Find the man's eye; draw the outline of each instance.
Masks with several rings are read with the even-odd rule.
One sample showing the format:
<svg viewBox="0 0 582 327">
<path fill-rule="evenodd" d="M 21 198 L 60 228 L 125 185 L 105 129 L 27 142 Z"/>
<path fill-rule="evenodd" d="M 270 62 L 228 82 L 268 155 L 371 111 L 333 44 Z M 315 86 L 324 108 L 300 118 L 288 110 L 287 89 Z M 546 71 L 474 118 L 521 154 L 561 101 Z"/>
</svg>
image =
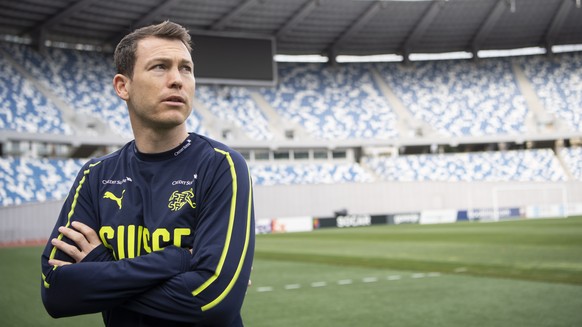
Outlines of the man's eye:
<svg viewBox="0 0 582 327">
<path fill-rule="evenodd" d="M 153 66 L 153 69 L 157 70 L 161 70 L 165 69 L 165 65 L 161 64 L 156 64 L 158 65 Z"/>
<path fill-rule="evenodd" d="M 193 71 L 192 67 L 188 66 L 184 66 L 183 65 L 182 70 L 189 72 L 192 72 Z"/>
</svg>

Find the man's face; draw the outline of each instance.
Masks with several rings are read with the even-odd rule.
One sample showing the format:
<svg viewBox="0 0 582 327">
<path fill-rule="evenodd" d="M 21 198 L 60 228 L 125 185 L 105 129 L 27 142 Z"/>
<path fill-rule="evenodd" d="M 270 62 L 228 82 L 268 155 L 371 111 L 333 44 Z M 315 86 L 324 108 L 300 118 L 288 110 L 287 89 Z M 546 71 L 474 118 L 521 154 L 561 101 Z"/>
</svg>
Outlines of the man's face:
<svg viewBox="0 0 582 327">
<path fill-rule="evenodd" d="M 128 107 L 133 127 L 161 129 L 169 129 L 184 123 L 191 112 L 195 88 L 194 68 L 190 53 L 182 42 L 178 40 L 170 40 L 154 37 L 149 37 L 139 41 L 136 53 L 136 59 L 133 76 L 126 84 Z"/>
</svg>

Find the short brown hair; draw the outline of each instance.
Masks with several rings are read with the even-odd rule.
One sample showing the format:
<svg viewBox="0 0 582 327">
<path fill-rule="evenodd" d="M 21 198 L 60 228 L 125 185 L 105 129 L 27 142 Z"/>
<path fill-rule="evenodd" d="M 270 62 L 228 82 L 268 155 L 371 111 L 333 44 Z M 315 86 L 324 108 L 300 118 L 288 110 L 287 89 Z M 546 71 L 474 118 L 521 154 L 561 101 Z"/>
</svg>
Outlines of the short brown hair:
<svg viewBox="0 0 582 327">
<path fill-rule="evenodd" d="M 184 44 L 190 53 L 192 52 L 191 42 L 191 38 L 187 29 L 178 24 L 169 21 L 165 21 L 159 24 L 146 26 L 138 29 L 127 35 L 119 42 L 115 50 L 114 57 L 114 63 L 118 73 L 132 78 L 136 57 L 137 45 L 140 40 L 149 37 L 156 37 L 173 40 L 179 40 Z"/>
</svg>

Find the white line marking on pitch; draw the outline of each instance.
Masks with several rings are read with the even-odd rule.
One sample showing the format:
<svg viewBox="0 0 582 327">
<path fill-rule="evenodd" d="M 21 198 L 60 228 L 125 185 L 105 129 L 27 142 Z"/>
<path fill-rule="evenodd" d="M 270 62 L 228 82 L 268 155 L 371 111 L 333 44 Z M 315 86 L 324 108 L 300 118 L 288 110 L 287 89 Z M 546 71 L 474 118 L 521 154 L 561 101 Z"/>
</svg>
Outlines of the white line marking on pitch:
<svg viewBox="0 0 582 327">
<path fill-rule="evenodd" d="M 287 284 L 289 285 L 285 285 L 285 289 L 287 290 L 298 289 L 301 287 L 300 284 Z"/>
<path fill-rule="evenodd" d="M 374 277 L 366 277 L 361 280 L 365 283 L 369 283 L 376 282 L 378 281 L 378 278 Z"/>
<path fill-rule="evenodd" d="M 273 291 L 273 287 L 259 287 L 258 289 L 257 287 L 257 292 L 269 292 Z"/>
<path fill-rule="evenodd" d="M 428 273 L 414 273 L 409 277 L 413 279 L 418 279 L 430 277 L 440 277 L 442 273 L 438 272 L 430 272 Z M 323 281 L 311 282 L 310 286 L 314 288 L 319 288 L 329 286 L 327 282 Z M 361 279 L 361 283 L 373 283 L 379 281 L 379 277 L 365 277 Z M 354 284 L 354 279 L 343 279 L 336 281 L 337 285 L 349 285 Z M 257 287 L 257 292 L 261 293 L 274 291 L 274 288 L 269 286 Z M 301 284 L 288 284 L 284 286 L 284 290 L 292 290 L 301 288 Z M 389 281 L 394 281 L 403 279 L 403 276 L 399 275 L 388 275 L 385 279 Z"/>
</svg>

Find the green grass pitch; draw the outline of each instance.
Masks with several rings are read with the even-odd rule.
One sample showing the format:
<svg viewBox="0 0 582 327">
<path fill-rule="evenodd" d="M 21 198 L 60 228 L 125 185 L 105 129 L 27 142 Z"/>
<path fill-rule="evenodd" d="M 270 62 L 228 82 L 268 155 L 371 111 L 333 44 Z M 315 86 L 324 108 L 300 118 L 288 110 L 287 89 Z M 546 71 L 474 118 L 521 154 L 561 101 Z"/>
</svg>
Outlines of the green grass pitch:
<svg viewBox="0 0 582 327">
<path fill-rule="evenodd" d="M 491 223 L 461 223 L 437 225 L 393 225 L 342 229 L 328 229 L 305 233 L 258 235 L 252 280 L 243 309 L 243 317 L 247 326 L 474 326 L 582 326 L 582 217 L 562 219 L 525 220 Z M 100 315 L 95 315 L 54 320 L 46 314 L 40 300 L 40 247 L 0 248 L 0 326 L 102 326 Z"/>
</svg>

